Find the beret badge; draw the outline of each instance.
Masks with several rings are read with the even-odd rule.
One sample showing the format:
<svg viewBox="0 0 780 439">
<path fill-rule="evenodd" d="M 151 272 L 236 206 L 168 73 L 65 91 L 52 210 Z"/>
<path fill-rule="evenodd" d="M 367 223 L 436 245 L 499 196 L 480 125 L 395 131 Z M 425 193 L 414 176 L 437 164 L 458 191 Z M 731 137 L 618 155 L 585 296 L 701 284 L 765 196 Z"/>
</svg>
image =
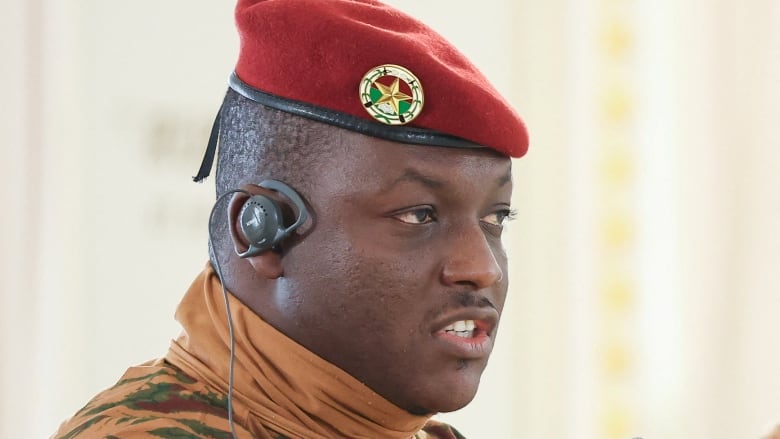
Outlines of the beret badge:
<svg viewBox="0 0 780 439">
<path fill-rule="evenodd" d="M 359 89 L 360 98 L 366 111 L 376 120 L 387 125 L 403 125 L 410 122 L 419 115 L 423 108 L 424 98 L 422 85 L 416 76 L 407 69 L 398 65 L 384 64 L 371 69 L 362 78 Z"/>
</svg>

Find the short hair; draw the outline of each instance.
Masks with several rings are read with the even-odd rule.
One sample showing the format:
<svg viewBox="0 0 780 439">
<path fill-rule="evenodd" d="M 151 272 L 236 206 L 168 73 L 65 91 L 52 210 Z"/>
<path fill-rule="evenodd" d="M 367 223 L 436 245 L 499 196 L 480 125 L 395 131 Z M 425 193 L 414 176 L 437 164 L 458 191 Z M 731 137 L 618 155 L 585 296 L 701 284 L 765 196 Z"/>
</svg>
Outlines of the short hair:
<svg viewBox="0 0 780 439">
<path fill-rule="evenodd" d="M 341 129 L 268 107 L 253 101 L 228 88 L 222 107 L 216 174 L 216 197 L 250 183 L 256 184 L 266 179 L 280 180 L 289 185 L 305 197 L 312 187 L 313 179 L 321 172 L 326 172 L 329 167 L 326 163 L 337 145 L 342 144 Z M 209 246 L 212 263 L 215 259 L 215 249 L 219 257 L 220 264 L 227 260 L 228 252 L 233 251 L 225 212 L 229 196 L 217 208 L 214 221 L 209 227 L 214 241 Z"/>
</svg>

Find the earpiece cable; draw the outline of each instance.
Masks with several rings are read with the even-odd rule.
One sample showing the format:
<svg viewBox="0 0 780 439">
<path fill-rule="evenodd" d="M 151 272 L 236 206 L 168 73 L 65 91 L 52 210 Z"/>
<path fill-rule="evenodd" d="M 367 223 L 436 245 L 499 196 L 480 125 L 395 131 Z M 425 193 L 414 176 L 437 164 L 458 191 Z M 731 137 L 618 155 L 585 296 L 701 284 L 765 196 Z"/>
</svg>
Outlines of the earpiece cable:
<svg viewBox="0 0 780 439">
<path fill-rule="evenodd" d="M 220 282 L 225 303 L 230 343 L 230 351 L 228 381 L 228 392 L 227 396 L 228 414 L 228 419 L 233 439 L 238 439 L 236 433 L 233 412 L 234 362 L 235 364 L 235 340 L 232 315 L 227 291 L 225 287 L 218 255 L 214 242 L 213 224 L 214 216 L 218 206 L 223 199 L 230 195 L 237 193 L 243 193 L 252 196 L 246 190 L 236 189 L 227 192 L 218 197 L 213 207 L 209 216 L 208 230 L 209 244 L 212 252 L 216 273 Z"/>
</svg>

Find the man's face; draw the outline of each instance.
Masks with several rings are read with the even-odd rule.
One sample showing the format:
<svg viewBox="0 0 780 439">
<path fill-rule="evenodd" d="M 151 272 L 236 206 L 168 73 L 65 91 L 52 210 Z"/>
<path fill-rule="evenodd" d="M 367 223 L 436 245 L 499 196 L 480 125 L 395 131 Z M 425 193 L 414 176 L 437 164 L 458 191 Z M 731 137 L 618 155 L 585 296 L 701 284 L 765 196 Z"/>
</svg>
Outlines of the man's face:
<svg viewBox="0 0 780 439">
<path fill-rule="evenodd" d="M 292 338 L 361 381 L 398 406 L 417 414 L 457 410 L 472 400 L 491 351 L 507 289 L 507 260 L 501 241 L 501 223 L 508 214 L 511 192 L 510 160 L 491 151 L 404 145 L 346 132 L 343 151 L 312 171 L 313 191 L 303 194 L 311 204 L 315 225 L 306 237 L 283 255 L 284 272 L 273 298 L 278 320 L 272 323 Z"/>
</svg>

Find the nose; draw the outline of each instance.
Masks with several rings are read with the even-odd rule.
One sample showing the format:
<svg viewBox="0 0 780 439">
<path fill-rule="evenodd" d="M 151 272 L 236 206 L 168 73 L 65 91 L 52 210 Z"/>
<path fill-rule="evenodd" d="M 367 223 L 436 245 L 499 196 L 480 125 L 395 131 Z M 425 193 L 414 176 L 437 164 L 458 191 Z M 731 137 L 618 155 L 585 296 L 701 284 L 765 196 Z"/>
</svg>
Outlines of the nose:
<svg viewBox="0 0 780 439">
<path fill-rule="evenodd" d="M 504 251 L 494 249 L 479 224 L 474 224 L 467 227 L 459 227 L 451 229 L 448 239 L 452 240 L 448 248 L 449 254 L 445 257 L 441 275 L 443 284 L 450 286 L 461 286 L 468 285 L 478 289 L 490 287 L 501 281 L 503 277 L 503 270 L 496 257 L 495 251 Z"/>
</svg>

